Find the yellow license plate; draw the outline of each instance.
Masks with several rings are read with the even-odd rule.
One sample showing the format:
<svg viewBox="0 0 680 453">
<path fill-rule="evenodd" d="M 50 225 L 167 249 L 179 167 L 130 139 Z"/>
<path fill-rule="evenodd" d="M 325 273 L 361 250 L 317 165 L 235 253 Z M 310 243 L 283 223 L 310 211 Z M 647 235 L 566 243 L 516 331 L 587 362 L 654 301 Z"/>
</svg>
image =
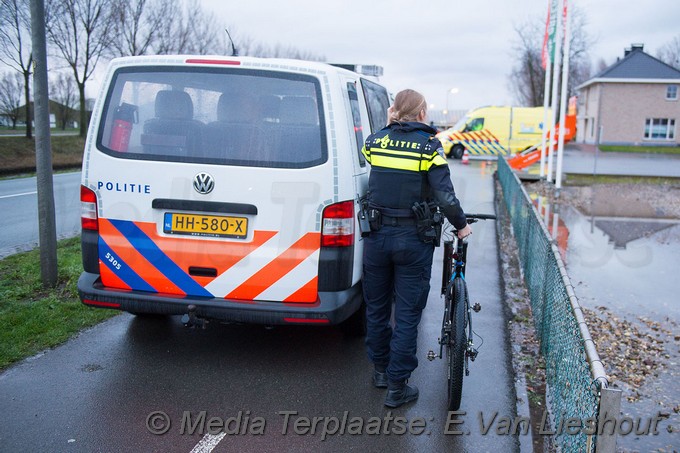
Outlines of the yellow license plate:
<svg viewBox="0 0 680 453">
<path fill-rule="evenodd" d="M 237 238 L 242 239 L 247 237 L 248 218 L 242 217 L 220 216 L 188 214 L 178 213 L 165 213 L 163 231 L 169 234 L 191 235 L 196 236 Z"/>
</svg>

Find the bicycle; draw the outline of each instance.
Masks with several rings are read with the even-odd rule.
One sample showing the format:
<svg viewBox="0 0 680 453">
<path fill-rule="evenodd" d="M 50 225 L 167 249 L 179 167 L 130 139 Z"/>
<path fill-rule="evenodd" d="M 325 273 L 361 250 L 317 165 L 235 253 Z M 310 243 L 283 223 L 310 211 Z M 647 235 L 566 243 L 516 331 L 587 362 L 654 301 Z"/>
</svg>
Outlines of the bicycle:
<svg viewBox="0 0 680 453">
<path fill-rule="evenodd" d="M 457 239 L 456 230 L 451 226 L 451 238 L 444 241 L 444 248 L 441 293 L 444 297 L 445 303 L 441 334 L 439 341 L 439 352 L 438 356 L 431 349 L 427 354 L 427 358 L 431 361 L 437 358 L 442 358 L 443 348 L 446 347 L 447 366 L 447 392 L 448 396 L 447 405 L 449 411 L 455 411 L 459 409 L 461 401 L 463 374 L 469 375 L 469 361 L 474 361 L 478 355 L 478 351 L 473 342 L 472 315 L 471 311 L 478 312 L 482 309 L 479 302 L 470 307 L 469 296 L 465 276 L 468 243 L 464 240 Z M 486 214 L 465 214 L 469 225 L 480 220 L 495 220 L 497 216 Z M 446 229 L 444 234 L 448 237 L 449 233 Z M 454 237 L 457 243 L 454 250 Z"/>
</svg>

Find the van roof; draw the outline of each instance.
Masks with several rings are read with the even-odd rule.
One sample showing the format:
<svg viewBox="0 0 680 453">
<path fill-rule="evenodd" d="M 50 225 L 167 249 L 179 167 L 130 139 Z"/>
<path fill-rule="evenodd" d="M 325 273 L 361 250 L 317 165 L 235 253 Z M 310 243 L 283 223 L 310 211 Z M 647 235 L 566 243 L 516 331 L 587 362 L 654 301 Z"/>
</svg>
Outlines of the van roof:
<svg viewBox="0 0 680 453">
<path fill-rule="evenodd" d="M 323 62 L 281 58 L 265 58 L 245 56 L 201 55 L 146 55 L 144 56 L 137 56 L 121 57 L 111 60 L 111 66 L 178 65 L 223 66 L 241 66 L 251 68 L 274 69 L 288 69 L 294 71 L 303 71 L 315 70 L 326 72 L 332 71 L 348 73 L 356 75 L 358 73 L 342 67 Z"/>
</svg>

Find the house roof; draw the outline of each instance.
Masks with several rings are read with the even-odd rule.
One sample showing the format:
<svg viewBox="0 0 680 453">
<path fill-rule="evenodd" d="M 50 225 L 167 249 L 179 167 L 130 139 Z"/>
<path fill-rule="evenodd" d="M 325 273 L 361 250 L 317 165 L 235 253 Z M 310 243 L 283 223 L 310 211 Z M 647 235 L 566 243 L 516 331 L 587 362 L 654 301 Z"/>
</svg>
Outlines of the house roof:
<svg viewBox="0 0 680 453">
<path fill-rule="evenodd" d="M 631 49 L 627 49 L 624 57 L 602 71 L 578 87 L 580 89 L 595 83 L 602 82 L 639 82 L 649 83 L 680 82 L 680 70 L 673 67 L 644 52 L 642 45 L 632 45 Z"/>
</svg>

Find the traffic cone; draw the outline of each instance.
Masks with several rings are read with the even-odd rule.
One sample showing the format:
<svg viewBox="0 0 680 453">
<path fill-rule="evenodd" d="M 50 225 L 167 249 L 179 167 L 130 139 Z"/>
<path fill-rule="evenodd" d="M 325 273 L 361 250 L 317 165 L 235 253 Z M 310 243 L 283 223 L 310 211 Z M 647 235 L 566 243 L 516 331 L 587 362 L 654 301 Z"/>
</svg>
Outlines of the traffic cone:
<svg viewBox="0 0 680 453">
<path fill-rule="evenodd" d="M 465 165 L 468 165 L 469 163 L 469 154 L 467 149 L 466 147 L 463 154 L 461 163 Z"/>
</svg>

